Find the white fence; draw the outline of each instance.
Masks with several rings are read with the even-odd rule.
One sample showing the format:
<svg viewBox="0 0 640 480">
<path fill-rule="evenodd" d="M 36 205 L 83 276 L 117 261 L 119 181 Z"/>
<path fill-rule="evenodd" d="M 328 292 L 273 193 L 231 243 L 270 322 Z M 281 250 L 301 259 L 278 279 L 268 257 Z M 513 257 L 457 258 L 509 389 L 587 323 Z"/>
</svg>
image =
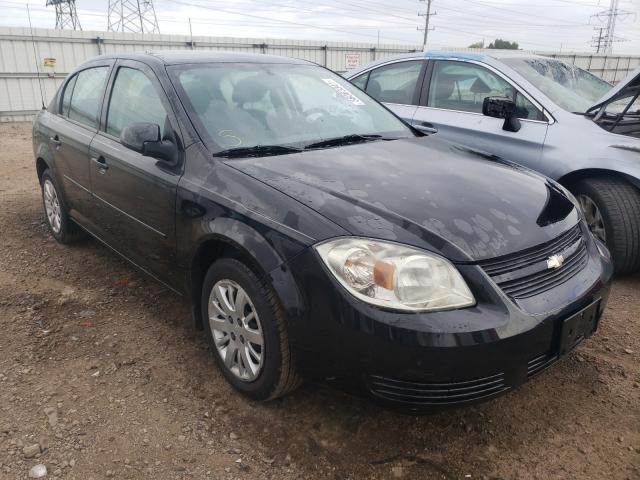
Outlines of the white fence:
<svg viewBox="0 0 640 480">
<path fill-rule="evenodd" d="M 115 32 L 100 32 L 40 29 L 33 29 L 33 38 L 28 28 L 5 28 L 0 28 L 0 121 L 26 120 L 42 106 L 40 84 L 46 104 L 51 99 L 67 74 L 83 61 L 101 54 L 169 49 L 213 50 L 273 54 L 310 60 L 338 72 L 342 72 L 385 56 L 414 51 L 421 48 L 417 45 L 379 44 L 268 39 L 167 35 L 135 34 Z M 51 65 L 44 59 L 55 59 L 55 65 Z"/>
<path fill-rule="evenodd" d="M 0 27 L 0 121 L 27 120 L 41 107 L 42 99 L 47 104 L 67 74 L 82 62 L 99 54 L 167 49 L 217 50 L 256 53 L 266 53 L 310 60 L 338 72 L 344 71 L 390 55 L 419 50 L 422 46 L 416 45 L 356 43 L 222 37 L 194 37 L 178 35 L 159 35 L 41 29 Z M 625 77 L 627 73 L 640 65 L 640 56 L 617 56 L 583 53 L 537 52 L 544 55 L 551 56 L 587 69 L 609 81 L 616 82 Z"/>
</svg>

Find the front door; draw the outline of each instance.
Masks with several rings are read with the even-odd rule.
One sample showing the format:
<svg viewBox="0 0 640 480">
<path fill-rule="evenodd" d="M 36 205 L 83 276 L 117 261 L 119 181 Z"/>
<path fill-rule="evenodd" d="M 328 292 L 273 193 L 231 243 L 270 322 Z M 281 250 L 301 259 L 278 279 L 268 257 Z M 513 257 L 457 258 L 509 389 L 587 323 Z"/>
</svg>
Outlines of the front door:
<svg viewBox="0 0 640 480">
<path fill-rule="evenodd" d="M 175 278 L 175 243 L 176 189 L 182 171 L 181 167 L 172 167 L 160 160 L 145 156 L 122 145 L 119 139 L 121 131 L 130 123 L 143 122 L 159 125 L 165 139 L 170 139 L 179 143 L 175 119 L 163 89 L 151 69 L 142 63 L 127 60 L 118 62 L 108 88 L 109 94 L 106 100 L 100 130 L 92 141 L 90 149 L 90 173 L 95 205 L 94 216 L 101 229 L 100 235 L 114 248 L 150 273 L 172 286 L 181 285 L 182 279 Z"/>
<path fill-rule="evenodd" d="M 450 141 L 492 154 L 534 168 L 540 158 L 548 127 L 548 121 L 541 109 L 536 106 L 521 92 L 496 72 L 475 63 L 449 60 L 437 60 L 432 63 L 425 78 L 424 94 L 413 118 L 413 125 L 423 130 L 430 129 Z M 511 97 L 516 103 L 518 116 L 521 120 L 521 128 L 517 133 L 503 130 L 504 120 L 482 115 L 483 99 L 490 96 Z"/>
</svg>

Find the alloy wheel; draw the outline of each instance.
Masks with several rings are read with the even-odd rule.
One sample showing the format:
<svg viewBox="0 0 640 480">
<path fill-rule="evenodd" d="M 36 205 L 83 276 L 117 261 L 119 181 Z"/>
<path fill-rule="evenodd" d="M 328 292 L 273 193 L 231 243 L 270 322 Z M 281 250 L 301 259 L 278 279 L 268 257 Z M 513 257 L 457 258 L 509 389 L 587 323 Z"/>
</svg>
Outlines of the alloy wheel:
<svg viewBox="0 0 640 480">
<path fill-rule="evenodd" d="M 600 210 L 594 201 L 588 196 L 584 194 L 580 194 L 576 197 L 579 203 L 589 228 L 594 235 L 603 242 L 606 243 L 606 232 L 603 217 Z"/>
<path fill-rule="evenodd" d="M 54 185 L 49 179 L 45 179 L 43 186 L 43 191 L 45 210 L 48 221 L 54 233 L 58 234 L 61 229 L 61 208 L 58 196 Z"/>
<path fill-rule="evenodd" d="M 217 282 L 213 287 L 209 296 L 208 309 L 209 324 L 217 351 L 226 368 L 242 381 L 251 382 L 258 378 L 263 366 L 264 352 L 264 338 L 260 320 L 253 304 L 246 291 L 237 283 L 229 279 L 224 279 Z"/>
</svg>

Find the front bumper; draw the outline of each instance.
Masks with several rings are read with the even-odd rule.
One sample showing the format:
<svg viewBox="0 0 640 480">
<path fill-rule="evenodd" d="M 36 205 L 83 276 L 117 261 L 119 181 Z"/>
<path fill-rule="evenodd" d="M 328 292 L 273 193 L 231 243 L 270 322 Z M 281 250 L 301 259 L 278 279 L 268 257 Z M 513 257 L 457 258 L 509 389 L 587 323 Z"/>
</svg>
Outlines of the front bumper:
<svg viewBox="0 0 640 480">
<path fill-rule="evenodd" d="M 538 298 L 539 312 L 532 312 L 535 298 L 528 300 L 526 310 L 503 293 L 477 265 L 458 266 L 460 271 L 472 289 L 477 301 L 477 306 L 460 310 L 426 313 L 402 313 L 382 310 L 359 301 L 346 292 L 324 268 L 312 248 L 293 260 L 289 266 L 305 299 L 303 308 L 291 316 L 290 337 L 303 373 L 328 380 L 353 392 L 368 395 L 388 405 L 418 410 L 465 405 L 494 397 L 516 387 L 554 363 L 564 354 L 582 340 L 582 336 L 569 344 L 562 340 L 564 321 L 589 307 L 594 330 L 608 300 L 612 272 L 611 262 L 600 254 L 594 242 L 588 242 L 588 263 L 579 273 Z M 585 338 L 593 332 L 585 331 Z"/>
</svg>

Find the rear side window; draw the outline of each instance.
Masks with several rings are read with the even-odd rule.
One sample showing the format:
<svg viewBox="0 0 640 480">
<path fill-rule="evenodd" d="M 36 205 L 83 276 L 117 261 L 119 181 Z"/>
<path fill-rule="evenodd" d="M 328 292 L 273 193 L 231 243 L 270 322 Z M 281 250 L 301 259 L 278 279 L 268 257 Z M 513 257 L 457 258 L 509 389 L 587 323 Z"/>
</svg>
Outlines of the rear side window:
<svg viewBox="0 0 640 480">
<path fill-rule="evenodd" d="M 162 131 L 164 126 L 167 113 L 150 79 L 142 72 L 133 68 L 121 67 L 118 71 L 113 87 L 109 104 L 106 132 L 111 135 L 118 137 L 123 129 L 129 124 L 141 122 L 159 125 Z"/>
<path fill-rule="evenodd" d="M 103 96 L 104 88 L 108 75 L 109 67 L 96 67 L 84 70 L 77 74 L 75 82 L 68 105 L 68 118 L 96 129 L 98 123 L 98 116 Z M 69 86 L 66 87 L 63 99 L 63 115 L 64 113 L 64 104 Z"/>
<path fill-rule="evenodd" d="M 414 95 L 423 63 L 421 60 L 415 60 L 396 63 L 378 68 L 370 72 L 369 80 L 366 86 L 366 92 L 380 102 L 384 102 L 409 105 L 414 103 Z"/>
</svg>

